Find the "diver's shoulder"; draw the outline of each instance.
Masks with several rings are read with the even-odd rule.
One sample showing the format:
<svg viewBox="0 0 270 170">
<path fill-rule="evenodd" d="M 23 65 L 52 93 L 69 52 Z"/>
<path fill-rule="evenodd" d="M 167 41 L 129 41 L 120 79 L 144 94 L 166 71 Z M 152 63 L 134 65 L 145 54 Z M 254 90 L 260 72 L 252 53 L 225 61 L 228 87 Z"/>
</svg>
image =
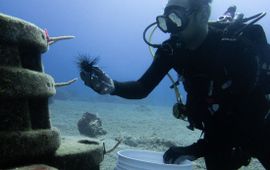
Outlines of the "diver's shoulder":
<svg viewBox="0 0 270 170">
<path fill-rule="evenodd" d="M 174 42 L 174 39 L 171 37 L 167 38 L 167 39 L 163 41 L 161 45 L 171 44 L 175 43 Z M 162 47 L 163 46 L 161 46 L 161 47 Z"/>
<path fill-rule="evenodd" d="M 172 38 L 167 38 L 169 39 L 164 40 L 161 44 L 157 49 L 156 54 L 158 54 L 160 56 L 166 56 L 170 54 L 174 49 L 173 50 L 174 44 L 173 44 L 174 42 L 170 39 Z"/>
<path fill-rule="evenodd" d="M 171 35 L 171 37 L 162 42 L 161 46 L 157 49 L 160 51 L 165 52 L 165 54 L 170 55 L 172 55 L 176 52 L 174 51 L 178 51 L 182 49 L 183 49 L 184 45 L 179 38 L 175 37 L 172 37 Z"/>
<path fill-rule="evenodd" d="M 157 50 L 155 54 L 157 58 L 166 58 L 166 60 L 173 57 L 177 47 L 176 43 L 178 43 L 171 37 L 169 37 L 169 38 L 163 41 L 157 49 Z"/>
<path fill-rule="evenodd" d="M 224 32 L 224 28 L 221 26 L 219 26 L 214 23 L 209 23 L 208 26 L 208 35 L 211 36 L 221 37 L 222 36 Z"/>
</svg>

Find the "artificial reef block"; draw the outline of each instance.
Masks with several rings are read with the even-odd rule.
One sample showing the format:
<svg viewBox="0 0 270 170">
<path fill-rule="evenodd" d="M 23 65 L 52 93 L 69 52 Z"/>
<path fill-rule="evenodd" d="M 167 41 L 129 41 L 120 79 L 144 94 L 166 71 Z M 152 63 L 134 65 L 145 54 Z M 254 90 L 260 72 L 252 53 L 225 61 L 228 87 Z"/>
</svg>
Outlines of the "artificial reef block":
<svg viewBox="0 0 270 170">
<path fill-rule="evenodd" d="M 48 49 L 48 44 L 46 36 L 46 32 L 35 25 L 31 23 L 21 19 L 11 16 L 0 13 L 0 43 L 11 44 L 22 44 L 25 46 L 35 47 L 37 49 L 42 53 L 46 52 Z"/>
<path fill-rule="evenodd" d="M 29 162 L 43 156 L 48 155 L 53 155 L 57 149 L 60 145 L 60 135 L 57 129 L 45 129 L 43 130 L 22 131 L 4 132 L 0 132 L 0 169 L 18 165 L 25 162 Z"/>
<path fill-rule="evenodd" d="M 104 150 L 103 143 L 95 139 L 89 138 L 74 137 L 70 137 L 64 136 L 66 137 L 62 137 L 61 144 L 57 151 L 56 150 L 55 156 L 50 159 L 46 164 L 65 170 L 78 170 L 76 169 L 85 170 L 99 170 L 99 165 L 102 161 L 104 157 Z"/>
<path fill-rule="evenodd" d="M 53 78 L 49 75 L 42 73 L 26 69 L 11 67 L 0 67 L 0 96 L 3 96 L 7 98 L 14 98 L 12 97 L 20 98 L 25 97 L 23 98 L 32 97 L 30 98 L 37 97 L 48 97 L 53 96 L 56 92 L 54 85 L 55 83 Z"/>
<path fill-rule="evenodd" d="M 49 113 L 48 98 L 56 94 L 55 84 L 54 80 L 51 76 L 44 73 L 41 56 L 41 54 L 48 50 L 48 33 L 33 24 L 18 18 L 6 15 L 0 13 L 0 169 L 19 167 L 30 165 L 37 164 L 31 167 L 22 167 L 26 169 L 42 169 L 51 167 L 42 167 L 38 164 L 46 164 L 64 170 L 99 170 L 99 165 L 103 159 L 104 153 L 104 146 L 98 141 L 93 139 L 69 138 L 62 138 L 63 144 L 60 145 L 61 142 L 60 135 L 57 129 L 51 127 Z M 70 37 L 58 37 L 58 40 L 63 39 L 67 39 Z"/>
</svg>

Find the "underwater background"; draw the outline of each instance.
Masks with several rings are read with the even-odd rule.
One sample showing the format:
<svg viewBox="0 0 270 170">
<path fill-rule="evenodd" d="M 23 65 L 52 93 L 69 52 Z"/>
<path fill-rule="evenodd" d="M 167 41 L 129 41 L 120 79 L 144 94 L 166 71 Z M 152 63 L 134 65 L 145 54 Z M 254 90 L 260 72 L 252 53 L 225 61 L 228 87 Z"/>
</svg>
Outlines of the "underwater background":
<svg viewBox="0 0 270 170">
<path fill-rule="evenodd" d="M 87 55 L 100 58 L 99 66 L 114 79 L 120 81 L 136 80 L 140 77 L 151 63 L 152 59 L 147 46 L 142 39 L 142 34 L 146 26 L 155 21 L 156 16 L 162 14 L 164 7 L 168 1 L 164 0 L 138 0 L 134 1 L 128 0 L 71 0 L 67 1 L 63 0 L 43 0 L 22 0 L 18 1 L 12 0 L 2 0 L 0 3 L 0 12 L 24 19 L 35 24 L 40 27 L 48 30 L 50 36 L 69 35 L 75 35 L 75 39 L 54 44 L 50 48 L 48 52 L 43 55 L 43 60 L 45 71 L 53 76 L 56 82 L 66 81 L 75 77 L 80 77 L 76 63 L 76 57 L 80 54 L 87 54 Z M 217 0 L 213 0 L 211 20 L 215 20 L 226 11 L 229 6 L 233 4 L 238 7 L 238 12 L 244 13 L 246 17 L 265 11 L 269 13 L 259 23 L 264 26 L 268 39 L 270 34 L 270 1 L 266 0 L 261 0 L 248 2 L 244 0 L 229 0 L 223 1 Z M 74 84 L 65 88 L 59 89 L 56 97 L 73 100 L 98 100 L 130 102 L 113 96 L 102 96 L 98 95 L 88 88 L 83 85 L 82 81 L 79 81 Z M 168 88 L 171 84 L 167 76 L 154 91 L 147 98 L 141 101 L 159 105 L 172 105 L 175 100 L 174 91 Z M 158 43 L 163 41 L 168 36 L 159 31 L 154 34 L 153 42 Z"/>
<path fill-rule="evenodd" d="M 152 58 L 142 36 L 144 30 L 147 26 L 155 21 L 156 16 L 162 14 L 168 0 L 62 0 L 1 0 L 0 5 L 0 12 L 9 15 L 17 17 L 33 23 L 41 28 L 48 30 L 49 36 L 74 35 L 75 39 L 54 43 L 42 58 L 45 72 L 53 76 L 55 82 L 67 81 L 79 76 L 79 70 L 76 63 L 78 55 L 88 55 L 94 57 L 99 57 L 99 65 L 113 80 L 124 81 L 136 80 L 141 76 L 152 62 Z M 114 152 L 105 156 L 101 166 L 101 170 L 112 170 L 117 160 L 116 152 L 123 149 L 132 148 L 159 151 L 164 151 L 171 145 L 188 145 L 196 141 L 201 135 L 200 131 L 191 131 L 186 128 L 187 122 L 177 120 L 172 115 L 171 110 L 175 100 L 174 90 L 170 89 L 171 81 L 166 77 L 147 98 L 140 100 L 129 100 L 107 95 L 103 96 L 99 95 L 84 85 L 80 79 L 70 86 L 59 88 L 50 105 L 52 125 L 60 129 L 62 136 L 73 136 L 80 135 L 76 124 L 85 112 L 97 114 L 101 118 L 106 135 L 102 135 L 98 138 L 105 143 L 107 148 L 112 148 L 116 142 L 115 138 L 119 137 L 123 139 L 123 143 Z M 211 20 L 215 20 L 225 12 L 230 5 L 237 5 L 237 12 L 244 13 L 246 17 L 265 11 L 269 14 L 257 23 L 263 26 L 269 42 L 270 40 L 270 0 L 251 1 L 241 0 L 213 0 Z M 154 34 L 153 43 L 160 43 L 169 36 L 158 31 Z M 256 159 L 249 166 L 243 169 L 263 169 Z M 197 160 L 194 170 L 205 169 L 203 160 Z M 180 85 L 181 94 L 184 98 L 186 93 Z M 176 74 L 171 70 L 172 75 L 177 78 Z"/>
</svg>

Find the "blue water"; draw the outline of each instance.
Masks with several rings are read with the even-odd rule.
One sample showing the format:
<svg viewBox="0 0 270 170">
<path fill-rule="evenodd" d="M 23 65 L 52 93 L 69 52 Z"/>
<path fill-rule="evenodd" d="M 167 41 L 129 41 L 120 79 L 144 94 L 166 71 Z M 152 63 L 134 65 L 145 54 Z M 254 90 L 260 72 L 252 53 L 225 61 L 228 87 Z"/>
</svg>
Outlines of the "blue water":
<svg viewBox="0 0 270 170">
<path fill-rule="evenodd" d="M 143 41 L 142 34 L 145 27 L 154 21 L 156 16 L 161 14 L 167 1 L 165 0 L 138 0 L 134 1 L 120 0 L 56 0 L 58 1 L 49 0 L 39 1 L 35 0 L 7 1 L 0 2 L 0 12 L 27 20 L 42 28 L 48 29 L 50 36 L 69 35 L 74 35 L 77 39 L 60 42 L 52 45 L 47 53 L 43 54 L 43 60 L 45 72 L 53 76 L 56 82 L 66 81 L 75 77 L 79 77 L 78 69 L 75 63 L 77 54 L 88 54 L 95 57 L 99 55 L 100 59 L 99 65 L 114 79 L 120 81 L 135 80 L 140 77 L 151 63 L 152 59 L 147 46 Z M 215 0 L 212 4 L 212 12 L 211 19 L 214 20 L 224 13 L 228 6 L 234 4 L 238 6 L 238 12 L 243 12 L 246 16 L 250 16 L 256 13 L 264 11 L 270 13 L 270 0 L 253 1 L 239 0 L 233 0 L 221 1 Z M 106 96 L 100 96 L 95 93 L 83 85 L 81 80 L 72 85 L 58 90 L 58 94 L 62 94 L 62 98 L 73 99 L 99 100 L 118 101 L 127 101 L 122 100 L 118 97 Z M 143 101 L 153 104 L 159 104 L 172 105 L 175 101 L 174 91 L 168 88 L 172 83 L 165 77 L 158 87 Z M 269 40 L 270 32 L 270 14 L 258 23 L 263 25 Z M 154 38 L 154 42 L 160 42 L 168 36 L 158 31 Z M 182 87 L 180 91 L 184 94 Z"/>
</svg>

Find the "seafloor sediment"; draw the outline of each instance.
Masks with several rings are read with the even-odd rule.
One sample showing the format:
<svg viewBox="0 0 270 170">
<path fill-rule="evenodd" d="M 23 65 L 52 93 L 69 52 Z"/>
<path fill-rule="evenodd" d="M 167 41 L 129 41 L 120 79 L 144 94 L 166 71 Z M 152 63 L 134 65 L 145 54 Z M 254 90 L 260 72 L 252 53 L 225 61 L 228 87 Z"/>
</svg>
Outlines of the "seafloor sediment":
<svg viewBox="0 0 270 170">
<path fill-rule="evenodd" d="M 115 138 L 122 138 L 123 141 L 116 150 L 108 154 L 106 154 L 104 160 L 101 164 L 101 170 L 110 170 L 114 169 L 117 159 L 116 153 L 120 150 L 125 149 L 140 149 L 158 151 L 165 151 L 171 144 L 182 145 L 187 145 L 196 141 L 200 136 L 200 131 L 191 131 L 186 128 L 187 124 L 186 122 L 180 121 L 174 118 L 171 113 L 171 107 L 163 106 L 144 105 L 140 102 L 130 102 L 130 104 L 116 103 L 91 102 L 55 100 L 53 104 L 49 105 L 52 113 L 51 118 L 53 126 L 60 128 L 62 136 L 75 136 L 80 135 L 77 126 L 77 121 L 80 119 L 84 112 L 89 112 L 96 113 L 103 120 L 103 128 L 108 132 L 105 136 L 100 136 L 99 139 L 103 141 L 107 149 L 111 148 L 117 143 Z M 246 167 L 242 167 L 241 170 L 259 170 L 264 169 L 256 159 L 253 159 L 250 165 Z M 206 169 L 202 158 L 194 162 L 194 170 L 201 170 Z"/>
</svg>

